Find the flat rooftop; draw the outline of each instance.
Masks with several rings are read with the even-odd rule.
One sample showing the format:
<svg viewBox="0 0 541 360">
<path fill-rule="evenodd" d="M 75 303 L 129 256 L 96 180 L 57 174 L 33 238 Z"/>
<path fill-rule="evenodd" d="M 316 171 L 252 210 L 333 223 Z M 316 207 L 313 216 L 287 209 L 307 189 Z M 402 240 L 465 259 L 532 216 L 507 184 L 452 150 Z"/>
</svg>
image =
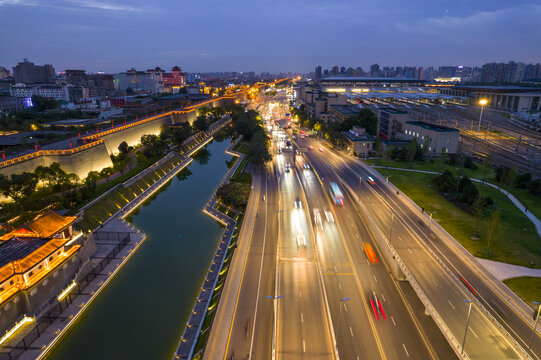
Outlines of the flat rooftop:
<svg viewBox="0 0 541 360">
<path fill-rule="evenodd" d="M 404 78 L 382 77 L 375 77 L 343 76 L 328 76 L 330 77 L 325 77 L 320 80 L 323 81 L 341 81 L 364 82 L 410 82 L 423 83 L 426 81 L 413 78 Z"/>
<path fill-rule="evenodd" d="M 434 131 L 441 132 L 459 132 L 459 130 L 457 129 L 452 128 L 440 125 L 434 124 L 429 123 L 421 121 L 406 121 L 406 124 L 409 124 L 417 126 Z"/>
<path fill-rule="evenodd" d="M 393 114 L 406 114 L 409 112 L 405 111 L 399 110 L 393 108 L 387 107 L 383 107 L 385 108 L 380 108 L 381 111 L 384 111 Z"/>
<path fill-rule="evenodd" d="M 359 113 L 360 109 L 360 108 L 354 105 L 330 105 L 332 106 L 330 107 L 344 115 L 356 115 Z"/>
</svg>

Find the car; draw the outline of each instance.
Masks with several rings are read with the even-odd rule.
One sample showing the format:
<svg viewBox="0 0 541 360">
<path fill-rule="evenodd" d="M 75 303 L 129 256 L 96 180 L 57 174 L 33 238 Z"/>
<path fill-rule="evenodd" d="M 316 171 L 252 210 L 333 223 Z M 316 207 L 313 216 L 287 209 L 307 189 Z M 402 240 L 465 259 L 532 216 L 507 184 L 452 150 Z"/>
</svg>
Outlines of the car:
<svg viewBox="0 0 541 360">
<path fill-rule="evenodd" d="M 367 181 L 372 185 L 376 185 L 375 181 L 374 180 L 371 176 L 368 176 Z"/>
<path fill-rule="evenodd" d="M 296 236 L 297 240 L 297 245 L 298 247 L 302 246 L 306 247 L 307 246 L 306 241 L 306 239 L 304 235 L 301 231 L 298 231 Z"/>
<path fill-rule="evenodd" d="M 304 166 L 305 169 L 310 169 L 310 167 L 308 163 L 305 163 Z"/>
<path fill-rule="evenodd" d="M 302 208 L 302 206 L 301 201 L 299 197 L 297 197 L 295 201 L 295 208 Z"/>
<path fill-rule="evenodd" d="M 333 222 L 334 224 L 334 218 L 332 212 L 330 210 L 326 209 L 325 212 L 326 220 L 329 222 Z"/>
<path fill-rule="evenodd" d="M 288 172 L 290 171 L 290 164 L 288 161 L 285 165 L 285 171 Z"/>
<path fill-rule="evenodd" d="M 322 147 L 319 147 L 319 151 L 322 152 L 324 151 Z"/>
<path fill-rule="evenodd" d="M 316 226 L 318 229 L 322 229 L 323 225 L 322 226 L 321 214 L 320 210 L 318 208 L 314 208 L 313 211 L 314 215 L 314 219 Z"/>
<path fill-rule="evenodd" d="M 370 263 L 374 264 L 379 263 L 379 261 L 377 257 L 373 248 L 370 243 L 365 242 L 363 246 L 365 254 L 370 262 Z"/>
<path fill-rule="evenodd" d="M 277 154 L 282 154 L 282 150 L 280 147 L 277 151 Z"/>
<path fill-rule="evenodd" d="M 309 144 L 308 149 L 313 150 L 313 146 L 311 144 L 310 146 Z"/>
</svg>

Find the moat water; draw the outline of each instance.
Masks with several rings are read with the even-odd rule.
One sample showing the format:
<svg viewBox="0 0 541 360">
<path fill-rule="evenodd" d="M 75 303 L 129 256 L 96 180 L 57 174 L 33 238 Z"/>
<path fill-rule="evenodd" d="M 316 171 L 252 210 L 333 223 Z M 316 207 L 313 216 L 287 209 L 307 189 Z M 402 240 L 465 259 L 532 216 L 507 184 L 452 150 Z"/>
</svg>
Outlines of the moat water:
<svg viewBox="0 0 541 360">
<path fill-rule="evenodd" d="M 148 236 L 137 251 L 94 301 L 47 358 L 51 360 L 142 359 L 171 359 L 190 314 L 194 302 L 223 231 L 217 222 L 201 211 L 228 169 L 226 163 L 232 157 L 224 153 L 229 144 L 229 140 L 221 142 L 214 142 L 208 145 L 209 155 L 207 164 L 200 164 L 194 160 L 188 167 L 192 174 L 185 180 L 174 179 L 153 201 L 139 209 L 139 213 L 133 216 L 133 224 Z"/>
</svg>

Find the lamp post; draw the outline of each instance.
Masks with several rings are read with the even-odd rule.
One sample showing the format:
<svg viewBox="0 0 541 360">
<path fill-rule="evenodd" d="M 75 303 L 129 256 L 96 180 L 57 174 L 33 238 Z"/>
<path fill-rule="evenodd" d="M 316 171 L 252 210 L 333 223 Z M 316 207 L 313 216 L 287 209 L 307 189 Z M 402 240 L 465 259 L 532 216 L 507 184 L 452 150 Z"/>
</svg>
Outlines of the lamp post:
<svg viewBox="0 0 541 360">
<path fill-rule="evenodd" d="M 391 222 L 390 233 L 389 239 L 389 243 L 392 244 L 392 234 L 394 219 L 394 212 L 392 211 L 390 211 L 392 216 Z"/>
<path fill-rule="evenodd" d="M 340 299 L 339 308 L 339 314 L 337 326 L 336 335 L 336 341 L 338 347 L 338 337 L 340 328 L 340 324 L 342 308 L 342 304 L 350 299 L 349 297 L 345 297 Z"/>
<path fill-rule="evenodd" d="M 472 305 L 472 301 L 467 299 L 463 299 L 463 301 L 469 303 L 469 307 L 466 325 L 462 346 L 461 354 L 464 354 L 464 348 L 469 325 L 470 318 Z"/>
<path fill-rule="evenodd" d="M 479 102 L 479 103 L 481 106 L 481 108 L 479 120 L 477 133 L 477 137 L 479 137 L 480 128 L 483 112 L 484 107 L 487 103 L 488 101 L 485 99 L 481 99 Z"/>
<path fill-rule="evenodd" d="M 532 333 L 528 348 L 529 349 L 531 349 L 531 347 L 536 330 L 537 325 L 539 317 L 541 310 L 541 303 L 534 301 L 531 302 L 538 305 L 539 305 L 535 320 L 535 324 Z"/>
</svg>

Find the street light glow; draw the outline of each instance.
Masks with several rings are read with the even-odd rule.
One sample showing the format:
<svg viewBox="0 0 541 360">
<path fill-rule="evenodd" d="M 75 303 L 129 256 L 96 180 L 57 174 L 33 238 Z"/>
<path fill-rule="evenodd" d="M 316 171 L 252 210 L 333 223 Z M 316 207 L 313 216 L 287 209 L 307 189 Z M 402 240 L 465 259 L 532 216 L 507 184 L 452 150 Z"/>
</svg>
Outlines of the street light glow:
<svg viewBox="0 0 541 360">
<path fill-rule="evenodd" d="M 487 104 L 489 102 L 485 99 L 481 99 L 479 102 L 479 104 L 483 106 Z"/>
</svg>

